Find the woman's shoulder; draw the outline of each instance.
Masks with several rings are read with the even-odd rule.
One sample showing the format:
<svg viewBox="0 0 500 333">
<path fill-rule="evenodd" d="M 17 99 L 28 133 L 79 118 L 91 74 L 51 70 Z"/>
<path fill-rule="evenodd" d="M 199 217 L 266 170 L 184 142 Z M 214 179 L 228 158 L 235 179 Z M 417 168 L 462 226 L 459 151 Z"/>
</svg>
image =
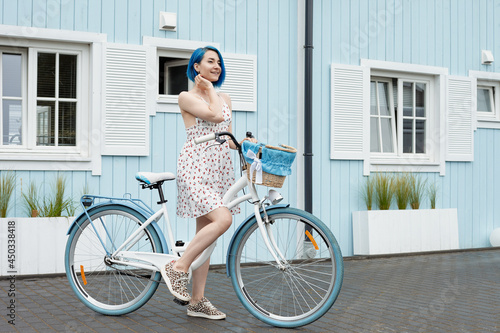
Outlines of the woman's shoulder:
<svg viewBox="0 0 500 333">
<path fill-rule="evenodd" d="M 226 103 L 231 109 L 231 100 L 230 96 L 226 93 L 220 92 L 218 93 L 219 95 Z"/>
<path fill-rule="evenodd" d="M 181 100 L 190 99 L 194 97 L 195 97 L 193 93 L 191 93 L 188 91 L 183 91 L 179 93 L 178 98 L 179 102 Z"/>
<path fill-rule="evenodd" d="M 191 92 L 187 91 L 182 91 L 178 96 L 178 103 L 181 108 L 188 106 L 192 103 L 199 99 L 199 97 L 195 94 Z"/>
<path fill-rule="evenodd" d="M 222 92 L 218 92 L 219 96 L 221 96 L 223 99 L 231 101 L 229 100 L 231 100 L 230 96 L 226 93 Z"/>
</svg>

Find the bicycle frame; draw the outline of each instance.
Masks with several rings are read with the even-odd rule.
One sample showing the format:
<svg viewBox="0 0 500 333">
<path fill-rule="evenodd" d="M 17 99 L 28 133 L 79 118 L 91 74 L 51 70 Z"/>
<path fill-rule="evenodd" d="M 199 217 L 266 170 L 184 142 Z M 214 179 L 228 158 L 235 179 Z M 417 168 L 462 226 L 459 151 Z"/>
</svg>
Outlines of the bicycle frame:
<svg viewBox="0 0 500 333">
<path fill-rule="evenodd" d="M 113 253 L 108 253 L 110 256 L 109 261 L 114 264 L 125 265 L 153 271 L 160 271 L 161 267 L 168 261 L 177 259 L 187 248 L 189 241 L 182 246 L 176 246 L 168 213 L 166 203 L 162 203 L 159 211 L 155 212 L 148 210 L 152 215 L 134 232 L 120 245 L 116 249 Z M 271 230 L 267 221 L 263 221 L 260 212 L 261 208 L 266 208 L 261 204 L 265 201 L 259 198 L 254 184 L 244 175 L 234 183 L 223 197 L 223 202 L 228 210 L 245 201 L 250 201 L 254 206 L 254 211 L 260 231 L 263 237 L 266 246 L 276 262 L 278 268 L 283 268 L 286 260 L 278 248 Z M 145 228 L 154 221 L 158 222 L 163 217 L 165 218 L 168 243 L 170 245 L 172 253 L 150 253 L 135 251 L 129 251 L 139 240 Z M 216 245 L 215 241 L 191 264 L 190 271 L 195 270 L 201 266 L 211 255 Z M 246 187 L 250 192 L 240 196 L 237 194 Z M 97 232 L 100 241 L 104 248 L 105 242 Z M 96 228 L 93 221 L 88 217 L 94 229 Z M 130 261 L 130 259 L 141 261 L 140 262 Z"/>
</svg>

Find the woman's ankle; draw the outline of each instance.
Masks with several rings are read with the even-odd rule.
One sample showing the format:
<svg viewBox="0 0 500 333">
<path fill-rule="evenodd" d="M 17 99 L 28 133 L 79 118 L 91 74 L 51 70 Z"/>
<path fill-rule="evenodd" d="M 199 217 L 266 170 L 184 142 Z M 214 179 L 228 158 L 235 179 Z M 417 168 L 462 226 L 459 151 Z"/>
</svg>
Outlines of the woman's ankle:
<svg viewBox="0 0 500 333">
<path fill-rule="evenodd" d="M 199 303 L 203 298 L 203 296 L 201 297 L 196 297 L 196 298 L 192 296 L 192 297 L 189 303 L 191 305 L 195 305 Z"/>
<path fill-rule="evenodd" d="M 183 268 L 181 264 L 180 266 L 177 260 L 173 265 L 172 267 L 174 270 L 175 271 L 181 272 L 188 273 L 188 269 Z"/>
</svg>

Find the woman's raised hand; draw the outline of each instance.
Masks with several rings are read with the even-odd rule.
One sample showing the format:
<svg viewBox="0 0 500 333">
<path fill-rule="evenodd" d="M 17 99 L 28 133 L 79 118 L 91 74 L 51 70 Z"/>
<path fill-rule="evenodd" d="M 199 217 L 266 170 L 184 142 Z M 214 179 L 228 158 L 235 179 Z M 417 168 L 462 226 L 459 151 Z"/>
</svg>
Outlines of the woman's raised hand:
<svg viewBox="0 0 500 333">
<path fill-rule="evenodd" d="M 198 74 L 195 78 L 195 84 L 202 90 L 208 90 L 211 88 L 213 88 L 213 83 L 208 80 L 204 78 L 201 74 Z"/>
</svg>

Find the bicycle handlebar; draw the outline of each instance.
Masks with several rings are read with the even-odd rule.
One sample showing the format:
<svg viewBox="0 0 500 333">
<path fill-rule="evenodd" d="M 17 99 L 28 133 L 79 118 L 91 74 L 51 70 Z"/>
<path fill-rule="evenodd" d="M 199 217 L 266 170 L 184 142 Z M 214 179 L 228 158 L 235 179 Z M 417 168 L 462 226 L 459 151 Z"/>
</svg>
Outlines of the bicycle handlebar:
<svg viewBox="0 0 500 333">
<path fill-rule="evenodd" d="M 195 144 L 201 144 L 201 143 L 213 140 L 217 139 L 216 138 L 216 133 L 212 133 L 210 134 L 196 138 L 194 140 Z"/>
<path fill-rule="evenodd" d="M 222 132 L 213 133 L 203 136 L 194 139 L 195 144 L 201 144 L 201 143 L 209 141 L 214 140 L 220 143 L 224 143 L 225 141 L 226 140 L 219 137 L 224 136 L 229 136 L 235 145 L 238 151 L 241 152 L 241 146 L 231 132 L 224 131 Z M 247 137 L 253 137 L 252 133 L 251 132 L 247 132 Z"/>
</svg>

